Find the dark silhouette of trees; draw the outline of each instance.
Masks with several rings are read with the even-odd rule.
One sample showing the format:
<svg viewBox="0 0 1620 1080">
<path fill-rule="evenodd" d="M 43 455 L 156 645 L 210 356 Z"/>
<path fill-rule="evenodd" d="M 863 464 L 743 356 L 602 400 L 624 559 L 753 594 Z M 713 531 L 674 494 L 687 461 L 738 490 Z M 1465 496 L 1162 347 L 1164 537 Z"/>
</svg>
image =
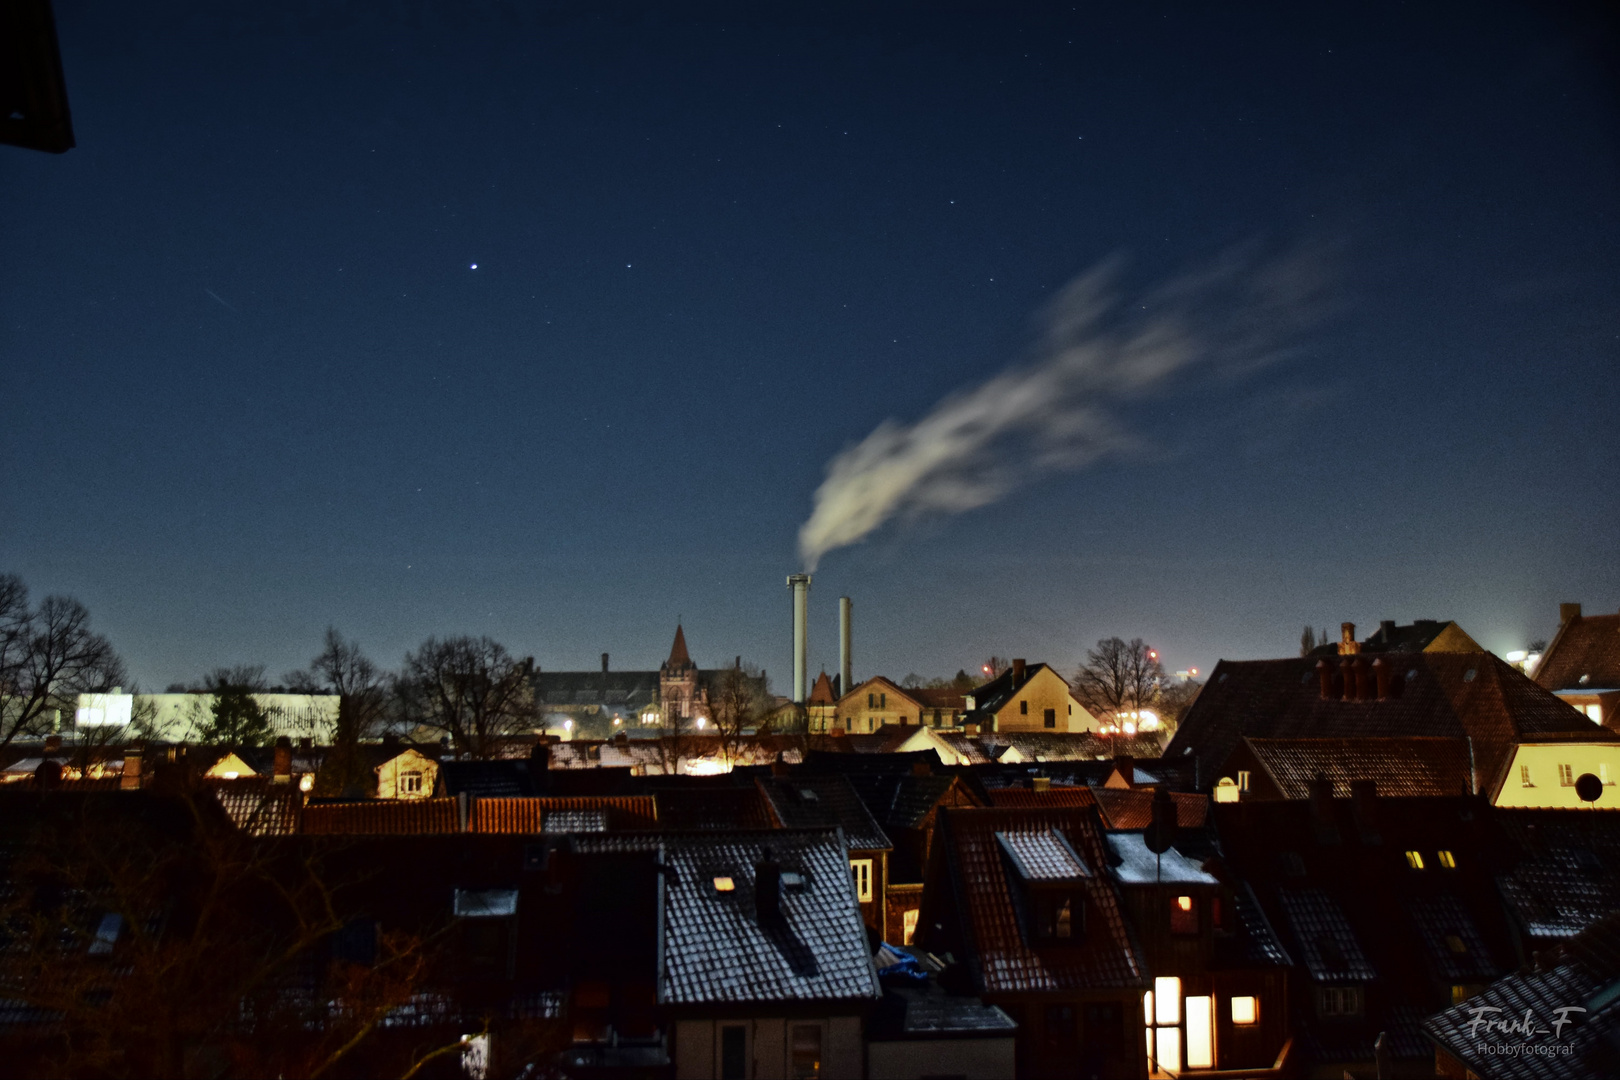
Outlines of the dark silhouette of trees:
<svg viewBox="0 0 1620 1080">
<path fill-rule="evenodd" d="M 337 723 L 331 735 L 331 748 L 316 778 L 316 795 L 369 794 L 375 778 L 359 746 L 364 741 L 379 736 L 388 724 L 390 708 L 393 703 L 392 678 L 365 656 L 357 641 L 346 641 L 335 627 L 327 627 L 322 651 L 312 660 L 308 669 L 289 673 L 285 679 L 295 693 L 339 695 Z"/>
<path fill-rule="evenodd" d="M 192 737 L 200 743 L 231 748 L 256 747 L 270 740 L 274 733 L 271 714 L 255 699 L 255 694 L 265 692 L 264 669 L 262 665 L 240 665 L 230 668 L 217 668 L 204 677 L 199 686 L 199 693 L 212 696 L 206 701 L 193 702 L 191 721 Z"/>
<path fill-rule="evenodd" d="M 532 683 L 532 661 L 517 661 L 503 646 L 489 638 L 461 637 L 428 639 L 416 651 L 407 653 L 397 686 L 404 717 L 448 736 L 457 752 L 477 758 L 496 757 L 514 736 L 534 731 L 540 719 Z"/>
<path fill-rule="evenodd" d="M 1075 694 L 1088 710 L 1098 717 L 1153 707 L 1158 701 L 1164 674 L 1156 655 L 1139 637 L 1126 643 L 1121 637 L 1099 640 L 1095 649 L 1088 650 L 1086 661 L 1075 677 Z"/>
<path fill-rule="evenodd" d="M 36 608 L 30 605 L 27 588 L 18 575 L 0 574 L 0 748 L 22 735 L 46 734 L 59 710 L 71 718 L 76 712 L 79 693 L 103 692 L 128 682 L 126 669 L 107 639 L 89 630 L 89 612 L 79 601 L 63 596 L 48 596 Z"/>
<path fill-rule="evenodd" d="M 756 667 L 739 665 L 722 671 L 711 688 L 709 702 L 710 718 L 720 739 L 722 751 L 727 764 L 735 761 L 743 739 L 747 734 L 763 735 L 769 732 L 772 702 L 763 689 L 763 682 Z"/>
</svg>

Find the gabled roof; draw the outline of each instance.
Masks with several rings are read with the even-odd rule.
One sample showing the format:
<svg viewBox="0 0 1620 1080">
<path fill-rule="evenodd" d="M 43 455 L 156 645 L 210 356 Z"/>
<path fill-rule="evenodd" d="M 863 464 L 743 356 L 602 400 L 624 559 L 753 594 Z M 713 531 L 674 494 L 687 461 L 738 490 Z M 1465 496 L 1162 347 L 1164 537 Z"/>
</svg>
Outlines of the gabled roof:
<svg viewBox="0 0 1620 1080">
<path fill-rule="evenodd" d="M 1025 938 L 1020 909 L 1024 902 L 1021 884 L 1005 849 L 1009 838 L 1022 845 L 1056 832 L 1087 866 L 1102 866 L 1106 860 L 1100 832 L 1084 808 L 1004 809 L 942 810 L 937 842 L 943 857 L 931 871 L 948 873 L 947 881 L 933 881 L 925 899 L 924 926 L 941 919 L 943 899 L 933 888 L 949 890 L 968 967 L 980 993 L 1056 992 L 1095 989 L 1137 989 L 1149 984 L 1145 963 L 1127 928 L 1115 887 L 1108 877 L 1093 875 L 1074 884 L 1088 900 L 1082 935 L 1058 945 L 1033 945 Z"/>
<path fill-rule="evenodd" d="M 764 796 L 752 782 L 744 786 L 729 784 L 729 777 L 681 777 L 682 782 L 653 788 L 660 826 L 671 831 L 730 830 L 770 829 L 773 824 Z M 712 779 L 723 781 L 719 783 L 708 783 Z"/>
<path fill-rule="evenodd" d="M 1025 787 L 991 788 L 987 790 L 992 805 L 999 808 L 1031 807 L 1036 808 L 1086 806 L 1096 805 L 1092 788 L 1087 786 L 1063 785 L 1041 790 Z"/>
<path fill-rule="evenodd" d="M 620 830 L 643 830 L 657 827 L 657 816 L 653 798 L 649 796 L 576 796 L 572 797 L 508 798 L 484 798 L 473 800 L 470 809 L 470 831 L 478 833 L 515 833 L 522 834 L 588 832 Z"/>
<path fill-rule="evenodd" d="M 303 808 L 302 831 L 307 834 L 380 835 L 429 835 L 461 832 L 458 800 L 451 798 L 432 798 L 416 800 L 385 799 L 345 802 L 311 802 Z"/>
<path fill-rule="evenodd" d="M 1606 615 L 1576 616 L 1562 625 L 1536 668 L 1534 678 L 1537 684 L 1550 690 L 1587 691 L 1620 689 L 1620 614 Z"/>
<path fill-rule="evenodd" d="M 1447 620 L 1419 619 L 1407 625 L 1382 624 L 1358 645 L 1361 653 L 1419 653 L 1427 651 L 1478 652 L 1484 650 L 1455 621 Z M 1326 641 L 1314 649 L 1310 655 L 1314 658 L 1338 655 L 1338 642 Z"/>
<path fill-rule="evenodd" d="M 1165 884 L 1214 885 L 1218 883 L 1217 878 L 1204 869 L 1200 861 L 1189 857 L 1173 846 L 1161 854 L 1149 850 L 1142 831 L 1111 831 L 1104 836 L 1111 854 L 1110 865 L 1117 880 L 1126 885 Z"/>
<path fill-rule="evenodd" d="M 848 866 L 848 853 L 835 832 L 822 830 L 777 830 L 761 832 L 665 834 L 598 834 L 574 838 L 581 852 L 656 850 L 664 867 L 663 948 L 659 994 L 660 1004 L 706 1007 L 791 1002 L 844 1003 L 862 1008 L 880 994 Z M 780 864 L 784 878 L 780 894 L 781 922 L 761 921 L 755 906 L 755 872 L 766 850 Z M 717 878 L 729 878 L 733 888 L 723 892 L 714 887 Z"/>
<path fill-rule="evenodd" d="M 1314 981 L 1321 983 L 1370 982 L 1378 976 L 1338 902 L 1319 888 L 1304 887 L 1295 889 L 1282 889 L 1279 894 L 1280 903 L 1296 943 L 1296 955 L 1301 959 Z"/>
<path fill-rule="evenodd" d="M 831 682 L 826 672 L 823 670 L 813 685 L 807 700 L 807 706 L 830 706 L 836 704 L 837 697 L 834 693 Z"/>
<path fill-rule="evenodd" d="M 299 814 L 303 801 L 303 795 L 294 784 L 272 784 L 267 778 L 255 777 L 219 782 L 209 786 L 213 796 L 237 828 L 253 836 L 291 835 L 299 831 Z"/>
<path fill-rule="evenodd" d="M 1016 696 L 1018 692 L 1043 670 L 1051 670 L 1067 686 L 1067 680 L 1043 663 L 1025 665 L 1022 680 L 1015 677 L 1015 669 L 1009 668 L 995 678 L 975 688 L 972 692 L 976 713 L 996 713 Z"/>
<path fill-rule="evenodd" d="M 1049 828 L 1043 831 L 1009 829 L 995 834 L 998 844 L 1011 861 L 1013 869 L 1023 881 L 1031 883 L 1068 882 L 1090 878 L 1094 874 L 1059 830 Z"/>
<path fill-rule="evenodd" d="M 841 828 L 851 850 L 883 850 L 892 848 L 892 842 L 845 777 L 829 775 L 762 776 L 758 781 L 760 790 L 766 798 L 774 818 L 784 828 Z"/>
<path fill-rule="evenodd" d="M 1111 829 L 1123 830 L 1144 829 L 1151 823 L 1154 792 L 1148 789 L 1121 789 L 1098 787 L 1092 790 L 1094 798 L 1106 826 Z M 1171 798 L 1176 808 L 1178 826 L 1185 828 L 1199 828 L 1207 823 L 1210 799 L 1201 793 L 1171 792 Z"/>
<path fill-rule="evenodd" d="M 1424 1021 L 1423 1029 L 1430 1039 L 1476 1074 L 1498 1080 L 1607 1080 L 1615 1075 L 1615 1062 L 1620 1059 L 1620 913 L 1617 909 L 1571 940 L 1539 956 L 1533 966 L 1502 978 L 1477 995 Z M 1539 1030 L 1538 1034 L 1482 1037 L 1477 1024 L 1480 1008 L 1501 1010 L 1486 1017 L 1519 1020 L 1529 1015 Z M 1502 1054 L 1500 1042 L 1536 1047 L 1537 1052 Z M 1553 1030 L 1560 1018 L 1570 1022 Z"/>
<path fill-rule="evenodd" d="M 1219 663 L 1163 753 L 1166 760 L 1179 761 L 1185 756 L 1197 761 L 1200 784 L 1209 788 L 1242 738 L 1342 738 L 1428 736 L 1472 739 L 1479 790 L 1489 790 L 1519 742 L 1560 738 L 1614 739 L 1614 734 L 1596 727 L 1583 715 L 1490 653 L 1419 653 L 1374 657 L 1392 663 L 1392 696 L 1387 700 L 1346 700 L 1321 697 L 1316 658 Z"/>
<path fill-rule="evenodd" d="M 539 794 L 528 760 L 514 759 L 441 761 L 439 767 L 439 778 L 446 794 L 453 796 L 464 792 L 470 796 L 482 798 L 509 797 L 532 797 Z"/>
<path fill-rule="evenodd" d="M 1512 840 L 1520 858 L 1496 879 L 1499 889 L 1516 922 L 1533 942 L 1550 942 L 1575 936 L 1613 910 L 1620 910 L 1620 814 L 1595 810 L 1497 810 L 1495 819 Z"/>
<path fill-rule="evenodd" d="M 1350 795 L 1352 780 L 1375 780 L 1380 796 L 1456 795 L 1471 792 L 1469 749 L 1466 739 L 1439 737 L 1358 737 L 1285 739 L 1244 738 L 1244 743 L 1287 800 L 1309 798 L 1311 780 L 1320 774 L 1332 781 L 1336 798 Z"/>
</svg>

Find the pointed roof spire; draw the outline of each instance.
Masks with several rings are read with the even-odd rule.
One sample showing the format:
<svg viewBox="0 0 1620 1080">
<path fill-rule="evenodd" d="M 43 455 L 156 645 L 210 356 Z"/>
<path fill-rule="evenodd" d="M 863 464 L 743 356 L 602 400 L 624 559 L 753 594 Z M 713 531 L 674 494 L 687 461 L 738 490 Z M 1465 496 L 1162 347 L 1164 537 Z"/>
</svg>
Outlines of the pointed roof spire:
<svg viewBox="0 0 1620 1080">
<path fill-rule="evenodd" d="M 814 684 L 806 704 L 815 705 L 830 705 L 837 704 L 831 681 L 824 669 Z"/>
<path fill-rule="evenodd" d="M 671 651 L 667 664 L 670 668 L 691 666 L 692 662 L 687 647 L 682 626 L 678 624 Z"/>
</svg>

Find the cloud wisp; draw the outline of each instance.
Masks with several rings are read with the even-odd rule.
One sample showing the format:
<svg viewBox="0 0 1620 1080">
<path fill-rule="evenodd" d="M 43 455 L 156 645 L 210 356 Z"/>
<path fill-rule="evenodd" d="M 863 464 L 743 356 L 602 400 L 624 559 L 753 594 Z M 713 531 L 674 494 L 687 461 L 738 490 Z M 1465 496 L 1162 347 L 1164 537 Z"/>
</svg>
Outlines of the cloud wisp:
<svg viewBox="0 0 1620 1080">
<path fill-rule="evenodd" d="M 989 505 L 1043 473 L 1078 469 L 1141 444 L 1116 414 L 1120 405 L 1174 389 L 1199 373 L 1209 376 L 1244 374 L 1283 358 L 1300 333 L 1322 316 L 1326 287 L 1325 259 L 1315 249 L 1268 255 L 1257 245 L 1245 245 L 1124 302 L 1116 287 L 1120 260 L 1110 258 L 1071 282 L 1045 311 L 1034 360 L 943 399 L 927 415 L 909 425 L 890 419 L 831 459 L 799 535 L 799 552 L 810 571 L 827 552 L 858 542 L 888 522 L 959 513 Z"/>
</svg>

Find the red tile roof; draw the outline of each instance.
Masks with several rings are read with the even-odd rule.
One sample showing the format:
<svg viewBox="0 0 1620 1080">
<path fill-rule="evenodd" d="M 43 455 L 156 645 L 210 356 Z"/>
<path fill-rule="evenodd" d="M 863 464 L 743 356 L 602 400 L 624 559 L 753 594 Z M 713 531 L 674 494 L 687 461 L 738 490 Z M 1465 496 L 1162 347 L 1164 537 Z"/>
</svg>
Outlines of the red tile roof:
<svg viewBox="0 0 1620 1080">
<path fill-rule="evenodd" d="M 1309 784 L 1319 773 L 1333 782 L 1335 797 L 1349 797 L 1353 780 L 1375 780 L 1379 796 L 1463 795 L 1471 791 L 1469 751 L 1466 739 L 1430 737 L 1369 738 L 1245 739 L 1248 748 L 1286 799 L 1304 799 L 1310 796 Z"/>
<path fill-rule="evenodd" d="M 1093 789 L 1093 794 L 1107 828 L 1123 830 L 1145 829 L 1151 822 L 1154 791 L 1146 788 L 1122 789 L 1100 787 Z M 1204 793 L 1171 792 L 1171 797 L 1176 806 L 1178 826 L 1185 828 L 1201 828 L 1208 821 L 1209 799 Z"/>
<path fill-rule="evenodd" d="M 1576 616 L 1562 626 L 1536 668 L 1534 679 L 1537 684 L 1550 690 L 1611 690 L 1620 688 L 1620 615 Z"/>
<path fill-rule="evenodd" d="M 457 799 L 450 798 L 432 798 L 419 800 L 370 800 L 362 802 L 313 803 L 303 808 L 302 831 L 308 834 L 384 835 L 423 835 L 461 832 Z"/>
<path fill-rule="evenodd" d="M 1091 788 L 1078 786 L 1056 786 L 1043 791 L 1022 787 L 996 788 L 988 789 L 987 793 L 993 806 L 1009 808 L 1024 807 L 1067 807 L 1096 805 Z"/>
<path fill-rule="evenodd" d="M 657 813 L 652 796 L 579 796 L 573 797 L 490 798 L 473 800 L 470 831 L 482 833 L 508 833 L 539 834 L 548 817 L 582 811 L 605 811 L 608 829 L 649 829 L 657 827 Z"/>
<path fill-rule="evenodd" d="M 951 878 L 948 884 L 964 925 L 963 944 L 981 993 L 1045 992 L 1146 986 L 1148 976 L 1144 961 L 1130 938 L 1114 885 L 1100 869 L 1109 865 L 1100 834 L 1088 810 L 1073 807 L 1045 809 L 949 809 L 941 811 L 939 838 Z M 1003 837 L 1037 837 L 1055 830 L 1093 873 L 1076 884 L 1088 901 L 1083 934 L 1060 945 L 1032 945 L 1025 939 L 1014 891 L 1022 887 L 1004 852 Z M 933 913 L 934 898 L 925 897 L 925 925 L 940 917 Z"/>
</svg>

